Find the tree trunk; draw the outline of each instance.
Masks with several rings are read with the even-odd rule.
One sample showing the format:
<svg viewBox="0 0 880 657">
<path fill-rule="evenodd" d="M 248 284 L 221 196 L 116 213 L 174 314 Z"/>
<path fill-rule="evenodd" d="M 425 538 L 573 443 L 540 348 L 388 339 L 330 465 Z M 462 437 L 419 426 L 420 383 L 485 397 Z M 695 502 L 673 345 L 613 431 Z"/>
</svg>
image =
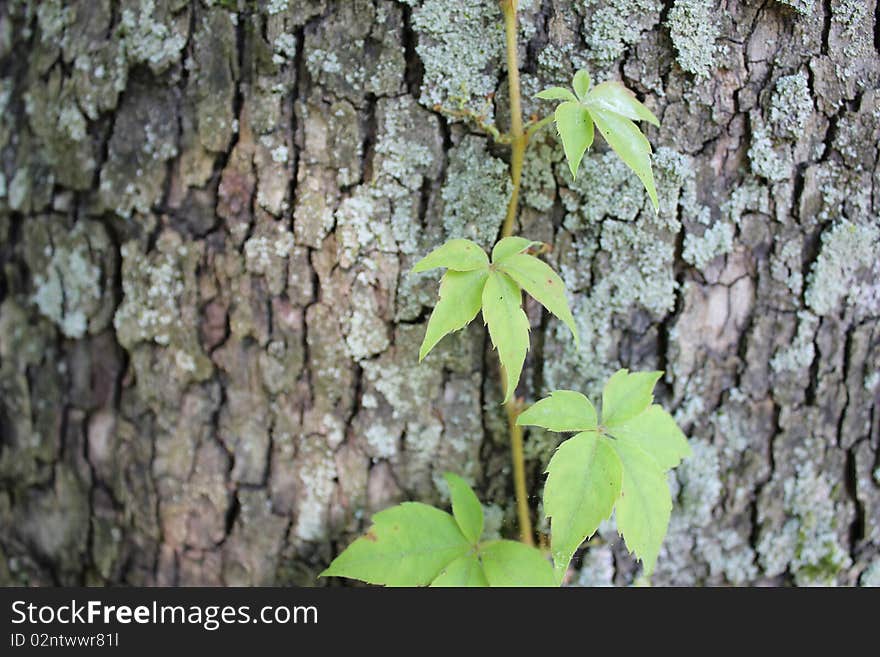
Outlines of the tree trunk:
<svg viewBox="0 0 880 657">
<path fill-rule="evenodd" d="M 451 470 L 473 481 L 487 507 L 489 532 L 516 535 L 506 431 L 494 354 L 480 321 L 446 340 L 420 365 L 417 350 L 438 291 L 436 274 L 408 274 L 415 260 L 450 237 L 468 237 L 490 247 L 503 221 L 508 190 L 507 150 L 452 113 L 468 108 L 507 128 L 503 25 L 495 1 L 287 0 L 13 0 L 0 6 L 0 566 L 0 584 L 256 585 L 321 583 L 315 576 L 382 508 L 405 499 L 442 504 L 441 474 Z M 880 65 L 877 0 L 521 0 L 520 39 L 525 113 L 543 116 L 553 108 L 532 95 L 586 67 L 596 80 L 621 78 L 662 120 L 650 131 L 662 208 L 655 216 L 637 179 L 597 142 L 573 183 L 552 127 L 537 134 L 527 153 L 519 234 L 553 245 L 548 259 L 566 281 L 582 340 L 578 350 L 561 324 L 528 300 L 532 344 L 519 391 L 529 402 L 558 387 L 596 395 L 616 368 L 666 370 L 657 396 L 687 431 L 695 454 L 672 477 L 676 503 L 654 584 L 880 584 L 880 164 Z M 571 582 L 629 584 L 639 571 L 609 521 L 580 557 Z M 534 504 L 558 435 L 531 431 L 525 444 Z"/>
</svg>

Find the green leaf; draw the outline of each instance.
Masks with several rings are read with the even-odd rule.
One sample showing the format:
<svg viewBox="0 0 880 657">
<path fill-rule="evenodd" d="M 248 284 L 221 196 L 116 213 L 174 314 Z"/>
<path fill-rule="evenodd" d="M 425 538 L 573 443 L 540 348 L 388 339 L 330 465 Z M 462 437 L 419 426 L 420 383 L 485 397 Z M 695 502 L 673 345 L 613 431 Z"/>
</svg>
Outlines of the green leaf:
<svg viewBox="0 0 880 657">
<path fill-rule="evenodd" d="M 482 507 L 477 497 L 469 485 L 460 477 L 452 473 L 445 473 L 444 477 L 449 487 L 452 504 L 453 515 L 463 535 L 471 543 L 476 545 L 482 534 L 484 520 Z"/>
<path fill-rule="evenodd" d="M 373 525 L 367 533 L 355 541 L 333 561 L 320 576 L 341 576 L 360 580 L 368 583 L 395 586 L 422 586 L 432 582 L 444 567 L 468 552 L 473 547 L 464 536 L 452 515 L 425 504 L 414 502 L 407 502 L 377 513 L 373 518 Z"/>
<path fill-rule="evenodd" d="M 589 74 L 585 69 L 580 69 L 575 74 L 572 81 L 572 86 L 579 100 L 583 101 L 586 97 L 591 85 L 591 79 Z"/>
<path fill-rule="evenodd" d="M 659 211 L 659 204 L 651 167 L 651 148 L 649 142 L 630 119 L 610 111 L 594 106 L 589 111 L 598 128 L 610 146 L 635 173 L 643 183 L 651 199 L 655 211 Z"/>
<path fill-rule="evenodd" d="M 548 475 L 544 491 L 544 508 L 546 516 L 551 519 L 551 542 L 557 580 L 561 581 L 574 553 L 584 540 L 593 534 L 601 522 L 609 517 L 621 491 L 622 469 L 621 462 L 608 440 L 594 431 L 582 432 L 562 443 L 553 455 L 547 469 Z"/>
<path fill-rule="evenodd" d="M 568 390 L 558 390 L 551 392 L 550 396 L 538 401 L 518 416 L 516 424 L 539 426 L 555 432 L 582 431 L 596 430 L 598 421 L 596 411 L 589 399 L 580 393 Z"/>
<path fill-rule="evenodd" d="M 488 587 L 489 583 L 484 573 L 482 564 L 476 554 L 468 554 L 457 559 L 442 569 L 439 575 L 431 583 L 431 587 Z"/>
<path fill-rule="evenodd" d="M 634 94 L 619 82 L 609 81 L 596 85 L 589 94 L 586 100 L 587 107 L 592 110 L 594 106 L 620 115 L 635 121 L 644 120 L 655 126 L 659 127 L 659 121 L 653 113 L 636 98 Z"/>
<path fill-rule="evenodd" d="M 491 586 L 496 587 L 524 586 L 531 587 L 553 587 L 557 585 L 550 563 L 539 550 L 519 542 L 507 540 L 500 540 L 483 545 L 479 551 L 486 578 Z"/>
<path fill-rule="evenodd" d="M 593 122 L 585 107 L 579 103 L 570 101 L 561 103 L 555 110 L 555 120 L 558 132 L 562 141 L 564 150 L 573 178 L 575 178 L 580 163 L 585 152 L 592 144 L 594 136 Z"/>
<path fill-rule="evenodd" d="M 520 237 L 505 237 L 498 241 L 493 248 L 492 253 L 492 263 L 497 264 L 512 255 L 520 253 L 532 246 L 542 244 L 541 242 L 533 241 Z"/>
<path fill-rule="evenodd" d="M 492 270 L 483 290 L 482 305 L 483 318 L 488 327 L 492 342 L 497 350 L 501 364 L 505 372 L 505 403 L 512 398 L 519 380 L 529 343 L 529 324 L 528 319 L 521 307 L 521 290 L 507 275 Z"/>
<path fill-rule="evenodd" d="M 665 471 L 677 466 L 683 458 L 690 456 L 691 450 L 686 438 L 670 414 L 658 405 L 652 405 L 634 417 L 610 429 L 611 435 L 618 440 L 632 443 L 652 457 L 661 469 Z"/>
<path fill-rule="evenodd" d="M 475 318 L 482 304 L 482 293 L 488 274 L 487 268 L 464 272 L 449 270 L 442 276 L 439 294 L 440 298 L 429 319 L 425 335 L 419 351 L 419 361 L 423 360 L 430 351 L 445 335 L 463 328 Z"/>
<path fill-rule="evenodd" d="M 605 385 L 603 392 L 602 415 L 602 425 L 609 428 L 622 424 L 647 409 L 653 400 L 653 388 L 663 373 L 659 371 L 639 372 L 630 373 L 625 368 L 616 372 Z"/>
<path fill-rule="evenodd" d="M 545 100 L 554 100 L 571 101 L 575 102 L 578 100 L 574 93 L 570 90 L 559 86 L 548 88 L 537 93 L 535 97 Z"/>
<path fill-rule="evenodd" d="M 477 244 L 467 239 L 452 239 L 430 253 L 413 266 L 412 272 L 417 273 L 440 267 L 445 267 L 457 271 L 470 271 L 489 267 L 488 258 L 484 250 Z"/>
<path fill-rule="evenodd" d="M 525 254 L 516 254 L 505 258 L 497 267 L 507 274 L 521 287 L 544 306 L 549 311 L 568 326 L 577 344 L 579 344 L 579 338 L 569 306 L 565 291 L 564 283 L 551 267 L 536 257 Z"/>
<path fill-rule="evenodd" d="M 623 479 L 620 498 L 617 503 L 615 513 L 618 530 L 623 535 L 627 548 L 643 561 L 646 576 L 652 574 L 669 522 L 672 505 L 666 474 L 649 455 L 629 441 L 610 441 L 619 458 L 623 469 Z"/>
</svg>

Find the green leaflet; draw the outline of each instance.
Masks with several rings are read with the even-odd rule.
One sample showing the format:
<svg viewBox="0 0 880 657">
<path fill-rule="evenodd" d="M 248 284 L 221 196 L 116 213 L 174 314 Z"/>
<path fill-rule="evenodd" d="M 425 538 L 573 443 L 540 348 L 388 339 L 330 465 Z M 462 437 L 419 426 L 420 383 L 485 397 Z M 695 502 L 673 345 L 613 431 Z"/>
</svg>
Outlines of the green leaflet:
<svg viewBox="0 0 880 657">
<path fill-rule="evenodd" d="M 482 508 L 478 499 L 474 492 L 463 479 L 453 473 L 446 473 L 444 477 L 449 487 L 452 504 L 453 515 L 463 535 L 471 543 L 476 545 L 482 534 L 484 518 Z"/>
<path fill-rule="evenodd" d="M 578 101 L 577 97 L 573 94 L 571 90 L 561 87 L 552 87 L 537 93 L 535 97 L 546 100 L 563 100 Z"/>
<path fill-rule="evenodd" d="M 430 587 L 486 587 L 490 585 L 486 577 L 481 563 L 477 554 L 472 553 L 461 557 L 452 562 L 442 569 L 439 575 L 431 583 Z"/>
<path fill-rule="evenodd" d="M 551 532 L 552 550 L 557 579 L 561 582 L 572 556 L 583 541 L 594 533 L 601 522 L 609 517 L 621 491 L 622 471 L 621 461 L 610 444 L 610 440 L 594 431 L 582 432 L 562 443 L 552 457 L 547 470 L 548 475 L 544 492 L 544 507 L 546 516 L 551 519 Z"/>
<path fill-rule="evenodd" d="M 528 319 L 521 307 L 521 291 L 514 281 L 505 274 L 493 270 L 489 275 L 483 291 L 482 302 L 482 311 L 484 320 L 487 325 L 492 342 L 497 350 L 505 376 L 505 403 L 512 398 L 519 380 L 529 343 L 529 324 Z"/>
<path fill-rule="evenodd" d="M 580 70 L 575 74 L 572 84 L 575 93 L 571 94 L 559 87 L 554 87 L 538 94 L 538 98 L 563 101 L 557 106 L 554 117 L 573 179 L 576 174 L 585 151 L 591 146 L 594 138 L 594 123 L 610 146 L 636 174 L 642 182 L 652 202 L 655 212 L 660 209 L 651 166 L 651 146 L 634 122 L 642 120 L 659 127 L 658 118 L 619 82 L 607 81 L 590 88 L 591 82 L 589 74 L 584 70 Z"/>
<path fill-rule="evenodd" d="M 420 362 L 445 335 L 463 328 L 475 318 L 482 305 L 482 291 L 488 275 L 488 268 L 462 272 L 449 269 L 441 279 L 440 298 L 429 319 L 426 331 L 419 353 Z"/>
<path fill-rule="evenodd" d="M 557 585 L 550 562 L 535 548 L 516 541 L 500 540 L 488 543 L 481 547 L 480 554 L 486 578 L 490 586 L 497 587 L 523 586 L 534 587 L 553 587 Z"/>
<path fill-rule="evenodd" d="M 373 518 L 373 525 L 367 533 L 355 541 L 331 563 L 321 576 L 343 576 L 374 584 L 394 586 L 417 586 L 426 585 L 433 581 L 444 567 L 473 548 L 463 535 L 452 515 L 425 504 L 414 502 L 406 502 L 377 513 Z"/>
<path fill-rule="evenodd" d="M 615 113 L 635 121 L 644 120 L 655 126 L 659 127 L 659 121 L 655 115 L 637 99 L 634 94 L 619 82 L 607 81 L 595 86 L 589 96 L 588 103 L 588 109 L 593 106 Z"/>
<path fill-rule="evenodd" d="M 555 113 L 555 120 L 557 128 L 569 166 L 573 178 L 576 178 L 577 170 L 585 152 L 592 144 L 594 136 L 593 123 L 589 113 L 583 105 L 577 102 L 567 101 L 557 107 Z"/>
<path fill-rule="evenodd" d="M 462 239 L 451 240 L 428 255 L 413 268 L 415 272 L 437 267 L 448 267 L 441 281 L 439 300 L 431 314 L 419 352 L 419 360 L 423 360 L 443 337 L 464 327 L 473 320 L 481 308 L 492 339 L 506 370 L 506 389 L 509 400 L 518 382 L 528 344 L 528 321 L 521 307 L 521 286 L 552 313 L 564 321 L 578 340 L 562 279 L 545 263 L 524 251 L 540 243 L 520 237 L 506 237 L 493 247 L 491 266 L 485 252 L 472 242 Z M 484 306 L 489 299 L 489 307 Z"/>
<path fill-rule="evenodd" d="M 497 264 L 510 256 L 521 252 L 533 246 L 543 244 L 540 242 L 532 241 L 525 238 L 513 236 L 503 238 L 497 242 L 492 251 L 492 263 Z"/>
<path fill-rule="evenodd" d="M 554 315 L 565 323 L 569 328 L 578 345 L 579 338 L 566 296 L 564 284 L 559 276 L 544 262 L 533 256 L 521 253 L 508 256 L 498 264 L 498 268 L 507 274 L 522 288 Z"/>
<path fill-rule="evenodd" d="M 572 86 L 578 99 L 584 101 L 586 98 L 591 85 L 591 78 L 588 72 L 584 69 L 580 69 L 575 74 L 572 81 Z"/>
<path fill-rule="evenodd" d="M 676 467 L 684 457 L 691 456 L 691 450 L 686 438 L 675 422 L 671 415 L 658 405 L 651 405 L 646 410 L 609 430 L 612 436 L 622 442 L 629 442 L 640 448 L 651 457 L 663 471 Z"/>
<path fill-rule="evenodd" d="M 549 397 L 540 400 L 521 413 L 517 419 L 517 425 L 530 425 L 539 426 L 555 432 L 585 431 L 597 429 L 598 420 L 596 411 L 589 399 L 578 392 L 567 390 L 556 390 L 551 393 Z"/>
<path fill-rule="evenodd" d="M 643 561 L 646 576 L 652 574 L 669 522 L 672 505 L 666 474 L 648 454 L 630 442 L 619 440 L 611 443 L 620 460 L 623 470 L 623 478 L 620 498 L 617 503 L 615 513 L 618 530 L 624 538 L 627 548 Z"/>
<path fill-rule="evenodd" d="M 604 109 L 594 108 L 589 111 L 597 127 L 610 146 L 620 157 L 636 174 L 643 183 L 650 197 L 655 210 L 659 211 L 659 204 L 651 167 L 651 151 L 650 144 L 634 123 L 627 118 Z"/>
<path fill-rule="evenodd" d="M 627 421 L 643 411 L 652 403 L 654 386 L 662 375 L 659 371 L 629 373 L 625 368 L 616 372 L 605 385 L 603 392 L 602 415 L 602 424 L 609 428 Z"/>
<path fill-rule="evenodd" d="M 474 242 L 464 239 L 452 239 L 430 253 L 414 265 L 412 272 L 417 273 L 440 267 L 445 267 L 457 271 L 471 271 L 488 267 L 488 258 L 484 250 Z"/>
</svg>

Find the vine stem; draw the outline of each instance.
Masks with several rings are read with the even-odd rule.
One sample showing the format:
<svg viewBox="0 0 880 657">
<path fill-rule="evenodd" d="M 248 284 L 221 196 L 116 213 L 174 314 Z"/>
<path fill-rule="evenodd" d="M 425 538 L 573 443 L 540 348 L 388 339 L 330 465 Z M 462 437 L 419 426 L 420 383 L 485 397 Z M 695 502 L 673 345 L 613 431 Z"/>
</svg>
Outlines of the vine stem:
<svg viewBox="0 0 880 657">
<path fill-rule="evenodd" d="M 504 14 L 511 122 L 510 128 L 511 146 L 511 173 L 512 189 L 500 238 L 512 236 L 517 214 L 522 170 L 528 137 L 523 128 L 517 49 L 517 0 L 501 0 L 501 7 Z M 511 453 L 517 513 L 521 541 L 533 547 L 534 541 L 526 486 L 522 428 L 515 423 L 521 410 L 514 393 L 505 405 L 507 414 L 511 448 Z M 502 380 L 506 379 L 502 365 Z"/>
<path fill-rule="evenodd" d="M 528 138 L 523 129 L 517 47 L 517 0 L 502 0 L 501 5 L 504 16 L 506 39 L 506 47 L 510 111 L 511 163 L 511 172 L 512 190 L 502 231 L 502 238 L 512 235 L 517 214 L 523 161 Z"/>
</svg>

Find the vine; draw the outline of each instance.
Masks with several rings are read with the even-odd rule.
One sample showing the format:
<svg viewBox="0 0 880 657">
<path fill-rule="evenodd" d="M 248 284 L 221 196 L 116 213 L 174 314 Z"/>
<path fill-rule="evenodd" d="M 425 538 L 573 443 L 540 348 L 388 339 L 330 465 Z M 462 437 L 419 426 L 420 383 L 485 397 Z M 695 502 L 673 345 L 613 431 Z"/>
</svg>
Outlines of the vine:
<svg viewBox="0 0 880 657">
<path fill-rule="evenodd" d="M 338 556 L 321 576 L 342 576 L 376 584 L 414 586 L 555 586 L 561 584 L 575 552 L 613 512 L 627 548 L 643 562 L 645 576 L 653 571 L 673 508 L 666 473 L 691 453 L 687 440 L 669 413 L 653 402 L 653 389 L 663 372 L 616 372 L 604 386 L 600 415 L 587 397 L 573 390 L 557 390 L 525 410 L 515 394 L 529 346 L 529 323 L 521 304 L 523 290 L 568 327 L 577 344 L 579 339 L 562 279 L 539 256 L 546 245 L 514 235 L 525 152 L 532 134 L 554 121 L 573 179 L 598 130 L 608 144 L 642 182 L 656 212 L 659 207 L 651 166 L 651 146 L 634 121 L 660 126 L 658 119 L 621 84 L 612 80 L 593 85 L 588 71 L 578 70 L 570 88 L 552 87 L 537 94 L 537 98 L 559 102 L 553 114 L 523 126 L 517 51 L 517 0 L 500 0 L 505 26 L 511 129 L 503 134 L 474 113 L 461 110 L 453 115 L 472 120 L 499 143 L 510 145 L 511 192 L 501 233 L 490 254 L 470 240 L 454 238 L 434 250 L 413 266 L 413 274 L 443 267 L 438 301 L 429 319 L 419 354 L 420 362 L 444 336 L 464 328 L 481 313 L 497 355 L 510 437 L 512 467 L 520 541 L 483 539 L 483 510 L 473 490 L 457 474 L 445 473 L 452 504 L 452 514 L 419 502 L 407 502 L 376 513 L 371 528 Z M 575 434 L 561 443 L 549 462 L 543 496 L 544 513 L 550 520 L 550 558 L 535 546 L 525 476 L 522 426 L 539 426 L 551 431 Z"/>
</svg>

